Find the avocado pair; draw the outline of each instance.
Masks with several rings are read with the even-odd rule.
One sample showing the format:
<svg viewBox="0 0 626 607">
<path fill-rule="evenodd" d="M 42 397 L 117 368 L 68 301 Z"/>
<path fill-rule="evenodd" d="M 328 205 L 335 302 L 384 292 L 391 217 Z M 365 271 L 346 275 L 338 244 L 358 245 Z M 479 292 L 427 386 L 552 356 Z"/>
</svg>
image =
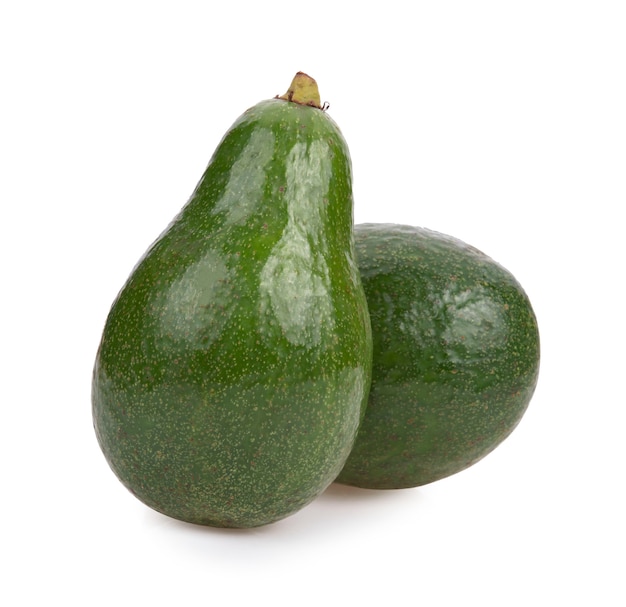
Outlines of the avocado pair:
<svg viewBox="0 0 626 607">
<path fill-rule="evenodd" d="M 94 366 L 92 395 L 94 429 L 106 459 L 122 483 L 143 502 L 161 513 L 192 523 L 222 527 L 253 527 L 274 522 L 300 510 L 334 481 L 365 487 L 388 488 L 417 486 L 453 473 L 480 459 L 510 433 L 523 414 L 536 383 L 539 357 L 537 325 L 527 297 L 511 275 L 493 261 L 453 239 L 415 228 L 378 225 L 353 226 L 352 174 L 348 146 L 336 125 L 322 108 L 315 80 L 299 72 L 286 95 L 260 103 L 246 111 L 225 134 L 188 203 L 137 264 L 108 314 Z"/>
</svg>

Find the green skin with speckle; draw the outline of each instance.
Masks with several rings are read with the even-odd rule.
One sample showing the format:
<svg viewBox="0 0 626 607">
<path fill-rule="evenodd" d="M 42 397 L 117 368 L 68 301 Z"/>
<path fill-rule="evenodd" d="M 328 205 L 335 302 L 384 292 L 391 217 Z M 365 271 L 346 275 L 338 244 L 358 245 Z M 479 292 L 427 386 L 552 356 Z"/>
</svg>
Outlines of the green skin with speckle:
<svg viewBox="0 0 626 607">
<path fill-rule="evenodd" d="M 339 473 L 351 449 L 365 407 L 371 379 L 372 341 L 366 301 L 354 256 L 351 164 L 347 147 L 335 123 L 320 109 L 276 99 L 258 104 L 244 113 L 224 136 L 189 202 L 140 260 L 113 305 L 105 325 L 94 368 L 92 396 L 93 418 L 97 437 L 108 462 L 123 484 L 145 504 L 166 515 L 192 523 L 221 527 L 252 527 L 271 523 L 298 511 L 323 491 Z"/>
<path fill-rule="evenodd" d="M 454 238 L 421 228 L 391 224 L 363 224 L 355 227 L 357 258 L 368 302 L 374 342 L 373 374 L 368 407 L 353 450 L 337 480 L 341 483 L 375 489 L 393 489 L 420 486 L 457 473 L 483 458 L 509 435 L 521 419 L 534 392 L 538 377 L 540 352 L 537 321 L 527 295 L 511 273 L 478 250 Z"/>
</svg>

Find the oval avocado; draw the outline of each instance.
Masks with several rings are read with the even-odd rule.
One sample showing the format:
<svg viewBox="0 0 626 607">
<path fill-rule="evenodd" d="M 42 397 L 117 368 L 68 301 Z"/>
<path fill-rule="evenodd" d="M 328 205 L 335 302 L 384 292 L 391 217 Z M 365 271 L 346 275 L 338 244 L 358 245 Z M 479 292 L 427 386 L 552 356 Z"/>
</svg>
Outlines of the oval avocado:
<svg viewBox="0 0 626 607">
<path fill-rule="evenodd" d="M 483 253 L 457 239 L 422 228 L 391 224 L 363 224 L 355 227 L 357 258 L 369 307 L 374 343 L 373 377 L 366 414 L 353 449 L 337 481 L 366 488 L 387 489 L 413 487 L 429 483 L 461 471 L 483 458 L 509 435 L 521 419 L 534 392 L 538 377 L 540 353 L 537 321 L 527 295 L 512 274 Z"/>
<path fill-rule="evenodd" d="M 337 126 L 314 99 L 299 99 L 298 74 L 288 95 L 262 102 L 247 110 L 225 134 L 188 203 L 140 260 L 114 302 L 107 319 L 95 363 L 92 388 L 92 410 L 96 434 L 107 461 L 123 484 L 140 500 L 157 511 L 187 522 L 220 527 L 254 527 L 277 521 L 299 510 L 324 490 L 339 473 L 351 449 L 367 399 L 370 382 L 372 346 L 366 302 L 354 256 L 351 163 L 347 145 Z"/>
</svg>

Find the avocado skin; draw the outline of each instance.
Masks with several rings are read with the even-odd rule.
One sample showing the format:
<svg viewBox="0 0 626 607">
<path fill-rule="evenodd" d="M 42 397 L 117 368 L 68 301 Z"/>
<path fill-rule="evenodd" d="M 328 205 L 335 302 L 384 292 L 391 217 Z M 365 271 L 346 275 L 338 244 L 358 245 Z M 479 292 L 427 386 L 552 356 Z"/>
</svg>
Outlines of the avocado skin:
<svg viewBox="0 0 626 607">
<path fill-rule="evenodd" d="M 537 321 L 528 297 L 511 273 L 476 249 L 455 238 L 418 227 L 390 224 L 364 224 L 355 226 L 357 257 L 370 312 L 374 344 L 373 376 L 367 409 L 354 448 L 336 481 L 365 488 L 384 489 L 416 487 L 447 477 L 471 466 L 495 448 L 513 431 L 527 409 L 538 380 L 540 351 Z"/>
<path fill-rule="evenodd" d="M 92 388 L 92 408 L 95 432 L 108 463 L 124 485 L 141 501 L 161 513 L 188 522 L 219 527 L 254 527 L 274 522 L 298 511 L 326 488 L 339 473 L 351 449 L 366 404 L 371 375 L 372 342 L 366 302 L 354 256 L 351 164 L 347 146 L 336 124 L 321 110 L 276 99 L 259 103 L 244 113 L 224 136 L 187 205 L 142 257 L 114 302 L 107 319 L 95 361 Z"/>
</svg>

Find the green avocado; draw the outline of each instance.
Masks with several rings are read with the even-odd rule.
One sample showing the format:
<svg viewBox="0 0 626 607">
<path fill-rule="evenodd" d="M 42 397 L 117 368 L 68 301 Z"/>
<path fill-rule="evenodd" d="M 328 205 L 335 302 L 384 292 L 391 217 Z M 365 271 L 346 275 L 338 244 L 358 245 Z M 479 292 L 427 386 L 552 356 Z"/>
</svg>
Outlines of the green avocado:
<svg viewBox="0 0 626 607">
<path fill-rule="evenodd" d="M 368 405 L 354 448 L 337 480 L 341 483 L 375 489 L 407 488 L 427 484 L 465 469 L 487 455 L 513 431 L 526 410 L 537 384 L 540 354 L 537 320 L 527 295 L 512 274 L 478 250 L 454 238 L 421 228 L 391 224 L 363 224 L 355 227 L 357 258 L 369 307 L 374 343 L 373 375 Z"/>
<path fill-rule="evenodd" d="M 188 203 L 138 262 L 110 309 L 96 357 L 92 388 L 92 412 L 97 439 L 116 476 L 137 498 L 160 513 L 188 522 L 219 527 L 252 527 L 271 523 L 298 511 L 322 492 L 339 473 L 352 447 L 367 400 L 371 376 L 372 352 L 370 321 L 354 253 L 351 162 L 346 142 L 335 123 L 320 106 L 315 80 L 299 72 L 286 95 L 257 104 L 245 112 L 225 134 Z"/>
</svg>

